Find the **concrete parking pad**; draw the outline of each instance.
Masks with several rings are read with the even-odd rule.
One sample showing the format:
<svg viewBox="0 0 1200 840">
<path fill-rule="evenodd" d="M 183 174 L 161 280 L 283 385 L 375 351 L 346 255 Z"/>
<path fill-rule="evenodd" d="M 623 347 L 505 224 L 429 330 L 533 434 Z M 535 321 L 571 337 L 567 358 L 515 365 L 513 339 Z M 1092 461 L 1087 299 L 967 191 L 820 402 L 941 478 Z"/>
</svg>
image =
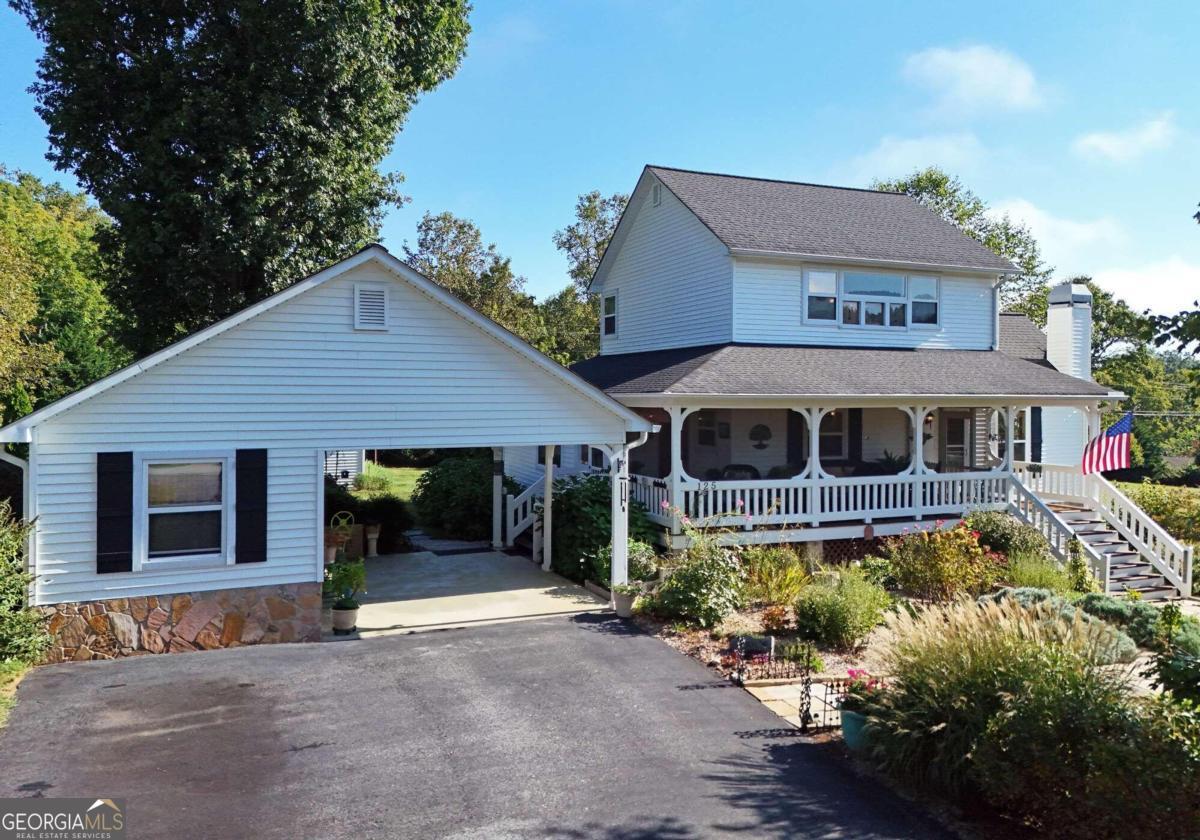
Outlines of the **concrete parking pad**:
<svg viewBox="0 0 1200 840">
<path fill-rule="evenodd" d="M 367 637 L 381 634 L 450 628 L 604 610 L 608 604 L 587 590 L 556 574 L 545 572 L 527 558 L 489 550 L 476 553 L 440 556 L 428 551 L 374 558 L 367 560 L 368 593 L 362 597 L 358 621 L 360 636 Z"/>
<path fill-rule="evenodd" d="M 129 837 L 392 838 L 635 840 L 723 837 L 766 838 L 945 838 L 934 822 L 878 784 L 855 776 L 823 746 L 804 739 L 746 692 L 611 615 L 581 615 L 434 633 L 391 636 L 332 644 L 289 644 L 36 668 L 23 682 L 9 725 L 0 732 L 0 796 L 125 798 Z"/>
</svg>

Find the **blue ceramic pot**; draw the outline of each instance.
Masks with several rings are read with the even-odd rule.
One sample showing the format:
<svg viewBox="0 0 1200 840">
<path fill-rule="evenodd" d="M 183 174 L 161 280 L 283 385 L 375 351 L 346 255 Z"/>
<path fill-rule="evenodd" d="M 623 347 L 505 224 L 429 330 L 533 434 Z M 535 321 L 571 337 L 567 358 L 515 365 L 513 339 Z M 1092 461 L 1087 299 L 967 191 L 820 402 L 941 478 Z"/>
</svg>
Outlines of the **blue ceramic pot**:
<svg viewBox="0 0 1200 840">
<path fill-rule="evenodd" d="M 841 723 L 843 738 L 848 748 L 856 753 L 863 750 L 866 744 L 866 738 L 864 732 L 866 721 L 865 715 L 855 711 L 841 710 Z"/>
</svg>

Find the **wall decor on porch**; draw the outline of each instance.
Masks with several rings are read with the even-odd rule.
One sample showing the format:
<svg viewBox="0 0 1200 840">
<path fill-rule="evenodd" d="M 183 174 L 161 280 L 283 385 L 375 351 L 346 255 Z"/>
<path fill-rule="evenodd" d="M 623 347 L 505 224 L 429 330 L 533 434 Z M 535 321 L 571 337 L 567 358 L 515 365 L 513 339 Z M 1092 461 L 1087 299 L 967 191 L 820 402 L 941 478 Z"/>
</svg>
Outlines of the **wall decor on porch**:
<svg viewBox="0 0 1200 840">
<path fill-rule="evenodd" d="M 772 437 L 772 433 L 769 427 L 764 424 L 756 424 L 749 430 L 749 438 L 753 442 L 753 448 L 760 450 L 768 448 L 768 442 Z"/>
</svg>

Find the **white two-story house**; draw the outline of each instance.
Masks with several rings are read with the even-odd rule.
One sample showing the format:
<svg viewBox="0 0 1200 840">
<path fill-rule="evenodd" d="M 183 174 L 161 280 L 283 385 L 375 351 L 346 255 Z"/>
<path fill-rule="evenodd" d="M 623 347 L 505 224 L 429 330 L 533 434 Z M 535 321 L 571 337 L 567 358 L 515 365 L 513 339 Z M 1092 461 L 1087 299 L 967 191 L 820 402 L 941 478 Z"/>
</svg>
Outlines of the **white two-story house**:
<svg viewBox="0 0 1200 840">
<path fill-rule="evenodd" d="M 591 285 L 601 301 L 601 352 L 572 370 L 659 427 L 629 455 L 629 491 L 675 546 L 683 543 L 682 516 L 739 527 L 742 542 L 820 542 L 828 554 L 845 554 L 848 540 L 868 540 L 980 508 L 1012 509 L 1043 529 L 1062 556 L 1078 531 L 1104 580 L 1128 574 L 1127 586 L 1182 591 L 1191 572 L 1182 547 L 1130 528 L 1129 503 L 1101 478 L 1080 475 L 1077 464 L 1089 434 L 1099 433 L 1100 406 L 1123 397 L 1090 379 L 1091 300 L 1085 287 L 1060 286 L 1051 295 L 1048 335 L 1023 316 L 1000 312 L 998 288 L 1016 268 L 903 194 L 651 167 L 644 169 Z M 586 447 L 559 447 L 554 460 L 560 475 L 605 466 L 601 454 Z M 541 452 L 506 452 L 508 471 L 535 489 L 544 477 Z M 1107 503 L 1112 522 L 1095 512 Z"/>
</svg>

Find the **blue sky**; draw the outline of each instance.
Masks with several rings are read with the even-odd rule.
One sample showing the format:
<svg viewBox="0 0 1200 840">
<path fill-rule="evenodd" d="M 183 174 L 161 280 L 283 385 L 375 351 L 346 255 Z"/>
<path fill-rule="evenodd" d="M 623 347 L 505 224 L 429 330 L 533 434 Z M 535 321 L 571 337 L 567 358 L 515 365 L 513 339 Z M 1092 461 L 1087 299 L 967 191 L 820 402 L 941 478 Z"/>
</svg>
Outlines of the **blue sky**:
<svg viewBox="0 0 1200 840">
<path fill-rule="evenodd" d="M 957 174 L 986 201 L 1031 225 L 1059 276 L 1087 273 L 1137 307 L 1176 311 L 1200 295 L 1200 227 L 1190 218 L 1200 200 L 1200 86 L 1196 85 L 1194 49 L 1200 29 L 1200 4 L 1189 2 L 973 3 L 563 2 L 478 1 L 467 58 L 457 75 L 417 105 L 384 166 L 405 172 L 411 203 L 387 217 L 383 240 L 394 251 L 413 238 L 422 212 L 447 210 L 474 220 L 541 297 L 566 285 L 566 262 L 552 246 L 551 233 L 570 221 L 575 197 L 586 190 L 629 191 L 645 163 L 854 186 L 933 163 Z M 45 162 L 45 132 L 27 92 L 41 47 L 7 5 L 0 12 L 0 163 L 73 183 Z"/>
</svg>

